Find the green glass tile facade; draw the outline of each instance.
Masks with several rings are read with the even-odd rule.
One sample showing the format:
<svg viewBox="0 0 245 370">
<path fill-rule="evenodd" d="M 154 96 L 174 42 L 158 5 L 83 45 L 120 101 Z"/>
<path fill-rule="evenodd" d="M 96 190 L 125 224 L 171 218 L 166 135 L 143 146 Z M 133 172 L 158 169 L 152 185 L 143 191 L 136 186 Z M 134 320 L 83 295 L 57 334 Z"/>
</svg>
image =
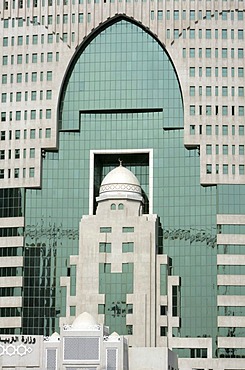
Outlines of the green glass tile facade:
<svg viewBox="0 0 245 370">
<path fill-rule="evenodd" d="M 105 321 L 105 325 L 110 326 L 110 332 L 114 332 L 114 331 L 122 333 L 124 335 L 131 334 L 126 324 L 126 314 L 128 314 L 128 308 L 126 302 L 126 295 L 134 292 L 133 287 L 133 275 L 134 267 L 133 263 L 122 263 L 122 273 L 111 273 L 111 264 L 102 264 L 102 262 L 99 266 L 99 294 L 105 294 L 105 303 L 104 307 Z"/>
<path fill-rule="evenodd" d="M 47 152 L 43 164 L 42 190 L 26 190 L 26 218 L 24 264 L 24 295 L 23 320 L 25 333 L 49 335 L 58 328 L 60 316 L 65 316 L 65 305 L 66 289 L 60 287 L 59 276 L 71 276 L 73 280 L 76 272 L 69 265 L 69 256 L 78 253 L 78 227 L 81 217 L 89 213 L 90 150 L 110 151 L 110 154 L 94 155 L 94 196 L 98 194 L 100 184 L 105 175 L 118 164 L 118 154 L 112 153 L 117 149 L 123 150 L 120 156 L 125 166 L 134 172 L 142 186 L 146 203 L 144 213 L 148 212 L 150 163 L 148 154 L 135 154 L 134 149 L 153 150 L 153 212 L 159 215 L 161 224 L 159 244 L 159 253 L 168 254 L 172 262 L 172 274 L 181 276 L 180 303 L 176 308 L 181 318 L 181 326 L 177 334 L 182 337 L 213 337 L 214 341 L 218 333 L 216 305 L 217 300 L 216 261 L 217 250 L 216 241 L 216 213 L 244 213 L 241 200 L 245 197 L 244 186 L 200 186 L 200 157 L 197 149 L 187 150 L 183 144 L 183 109 L 181 92 L 176 73 L 169 57 L 160 44 L 141 28 L 130 22 L 122 20 L 111 25 L 86 42 L 74 59 L 63 87 L 60 104 L 59 152 Z M 111 296 L 112 286 L 122 284 L 123 273 L 118 281 L 101 286 L 101 292 L 106 293 L 105 307 L 98 309 L 106 312 L 106 323 L 112 331 L 116 330 L 121 334 L 127 333 L 132 329 L 126 327 L 125 317 L 108 315 L 113 302 L 126 302 L 125 297 L 127 290 L 121 294 Z M 104 280 L 118 279 L 108 270 L 102 274 Z M 72 281 L 72 294 L 75 294 L 75 280 Z"/>
</svg>

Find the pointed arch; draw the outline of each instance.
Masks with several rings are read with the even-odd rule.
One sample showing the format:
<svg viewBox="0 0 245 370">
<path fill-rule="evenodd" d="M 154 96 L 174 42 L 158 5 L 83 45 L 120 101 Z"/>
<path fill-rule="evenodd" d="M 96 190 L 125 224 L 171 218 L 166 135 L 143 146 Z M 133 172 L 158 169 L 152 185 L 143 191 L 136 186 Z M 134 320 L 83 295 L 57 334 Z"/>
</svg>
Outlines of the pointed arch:
<svg viewBox="0 0 245 370">
<path fill-rule="evenodd" d="M 96 37 L 108 28 L 115 24 L 119 22 L 124 21 L 128 22 L 140 28 L 147 34 L 154 39 L 154 40 L 161 48 L 166 55 L 171 64 L 174 71 L 179 88 L 182 103 L 183 105 L 183 96 L 180 83 L 176 69 L 172 60 L 165 46 L 159 39 L 157 35 L 152 32 L 149 28 L 145 26 L 140 22 L 136 20 L 132 17 L 130 17 L 125 14 L 115 14 L 115 16 L 109 18 L 104 22 L 100 23 L 96 28 L 92 29 L 89 35 L 85 36 L 81 44 L 77 47 L 73 57 L 72 57 L 64 75 L 63 81 L 61 85 L 58 101 L 58 107 L 57 105 L 58 112 L 57 116 L 59 121 L 59 129 L 61 126 L 62 117 L 61 119 L 62 109 L 62 102 L 69 80 L 78 61 L 80 57 L 85 51 L 86 49 Z"/>
</svg>

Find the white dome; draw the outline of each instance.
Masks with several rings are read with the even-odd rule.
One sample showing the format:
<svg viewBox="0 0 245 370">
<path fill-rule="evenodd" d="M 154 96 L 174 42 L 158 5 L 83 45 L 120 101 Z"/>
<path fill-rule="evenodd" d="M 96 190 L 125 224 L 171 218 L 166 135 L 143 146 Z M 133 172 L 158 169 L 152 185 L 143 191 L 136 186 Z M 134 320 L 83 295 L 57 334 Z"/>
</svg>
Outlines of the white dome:
<svg viewBox="0 0 245 370">
<path fill-rule="evenodd" d="M 56 332 L 55 332 L 50 336 L 49 341 L 51 342 L 55 342 L 60 340 L 60 335 Z"/>
<path fill-rule="evenodd" d="M 110 336 L 111 337 L 113 337 L 118 338 L 119 336 L 119 334 L 118 333 L 114 331 Z"/>
<path fill-rule="evenodd" d="M 74 329 L 82 329 L 89 328 L 89 327 L 98 325 L 98 324 L 94 318 L 93 316 L 86 312 L 84 312 L 77 317 L 76 318 L 73 323 L 72 326 Z"/>
<path fill-rule="evenodd" d="M 99 196 L 97 199 L 98 202 L 105 200 L 112 199 L 128 199 L 143 202 L 143 199 L 141 191 L 140 183 L 136 177 L 131 171 L 121 165 L 119 166 L 108 173 L 103 180 L 100 187 Z"/>
<path fill-rule="evenodd" d="M 129 184 L 133 185 L 140 186 L 140 184 L 138 180 L 134 174 L 129 170 L 121 165 L 119 166 L 108 173 L 103 180 L 101 186 L 111 184 Z"/>
</svg>

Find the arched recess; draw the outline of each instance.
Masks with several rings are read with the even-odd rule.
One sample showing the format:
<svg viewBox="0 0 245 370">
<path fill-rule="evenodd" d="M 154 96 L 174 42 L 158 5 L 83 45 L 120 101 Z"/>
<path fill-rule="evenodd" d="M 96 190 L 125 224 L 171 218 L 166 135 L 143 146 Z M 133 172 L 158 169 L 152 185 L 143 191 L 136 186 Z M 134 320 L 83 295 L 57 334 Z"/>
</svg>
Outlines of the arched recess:
<svg viewBox="0 0 245 370">
<path fill-rule="evenodd" d="M 90 196 L 90 211 L 95 212 L 96 207 L 95 199 L 98 194 L 100 183 L 105 173 L 118 164 L 113 155 L 114 149 L 128 150 L 129 155 L 135 149 L 141 150 L 154 147 L 147 139 L 156 130 L 154 134 L 155 139 L 159 139 L 159 130 L 183 128 L 183 109 L 182 96 L 178 77 L 172 62 L 164 47 L 157 38 L 150 30 L 134 20 L 123 15 L 118 15 L 99 26 L 85 39 L 73 57 L 65 75 L 59 102 L 59 125 L 60 131 L 80 132 L 81 136 L 90 139 L 84 141 L 89 150 L 101 150 L 101 156 L 97 155 L 90 167 L 89 177 L 91 180 L 91 170 L 93 178 L 90 182 L 89 188 L 94 189 Z M 150 173 L 149 156 L 142 165 L 141 159 L 134 154 L 123 158 L 124 164 L 129 167 L 136 166 L 136 175 L 139 175 L 145 197 L 145 214 L 150 210 L 148 203 L 152 204 L 152 194 L 150 194 Z M 105 159 L 103 149 L 111 150 L 111 156 L 108 163 L 108 152 Z M 133 136 L 138 139 L 138 143 L 129 143 Z"/>
<path fill-rule="evenodd" d="M 93 41 L 107 30 L 123 21 L 136 27 L 142 30 L 153 42 L 157 44 L 159 49 L 161 49 L 164 56 L 169 64 L 168 73 L 171 71 L 172 74 L 168 80 L 172 80 L 173 84 L 169 87 L 171 98 L 172 94 L 172 89 L 177 90 L 180 95 L 180 99 L 176 99 L 175 102 L 178 100 L 178 106 L 173 107 L 172 114 L 167 115 L 172 116 L 176 118 L 179 114 L 181 121 L 183 118 L 182 112 L 183 108 L 183 104 L 182 93 L 178 75 L 170 56 L 167 51 L 164 44 L 158 39 L 157 35 L 152 32 L 149 28 L 144 26 L 141 22 L 136 21 L 135 19 L 124 14 L 116 14 L 115 16 L 108 19 L 92 30 L 90 34 L 84 38 L 83 42 L 77 48 L 72 58 L 71 59 L 64 76 L 60 91 L 57 108 L 58 110 L 58 128 L 65 131 L 70 128 L 64 127 L 64 104 L 66 96 L 66 93 L 77 65 L 81 57 L 93 43 Z M 166 122 L 165 126 L 173 126 L 180 127 L 183 125 L 176 121 L 177 122 L 173 123 Z M 79 129 L 76 126 L 70 129 Z M 154 67 L 154 72 L 158 69 Z M 157 63 L 158 59 L 153 61 Z M 113 110 L 113 107 L 109 108 Z M 120 46 L 120 41 L 118 43 Z"/>
</svg>

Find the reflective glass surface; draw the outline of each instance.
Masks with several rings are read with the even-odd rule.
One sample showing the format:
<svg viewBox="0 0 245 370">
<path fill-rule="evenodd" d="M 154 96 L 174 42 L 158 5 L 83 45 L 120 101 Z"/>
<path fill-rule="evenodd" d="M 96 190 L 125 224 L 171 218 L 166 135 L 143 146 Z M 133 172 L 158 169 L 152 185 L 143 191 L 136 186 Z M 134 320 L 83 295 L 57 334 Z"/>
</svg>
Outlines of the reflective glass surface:
<svg viewBox="0 0 245 370">
<path fill-rule="evenodd" d="M 167 253 L 172 260 L 172 274 L 181 276 L 180 306 L 175 311 L 181 315 L 180 336 L 213 336 L 217 334 L 216 317 L 216 187 L 201 187 L 199 183 L 200 170 L 198 150 L 186 150 L 183 145 L 183 111 L 181 94 L 176 74 L 167 53 L 149 34 L 132 23 L 121 20 L 102 31 L 78 53 L 65 84 L 60 106 L 60 120 L 59 153 L 47 153 L 43 163 L 43 173 L 42 190 L 28 190 L 26 197 L 25 280 L 24 305 L 24 323 L 26 333 L 42 333 L 49 334 L 58 329 L 59 316 L 65 316 L 65 289 L 59 286 L 59 277 L 76 273 L 69 268 L 69 256 L 78 253 L 78 227 L 81 217 L 89 213 L 90 150 L 128 150 L 129 154 L 125 162 L 128 168 L 133 170 L 141 183 L 147 198 L 149 197 L 149 158 L 144 159 L 142 167 L 133 149 L 153 149 L 153 212 L 159 215 L 161 223 L 159 245 L 159 253 Z M 112 167 L 118 166 L 118 155 L 107 160 L 101 155 L 98 166 L 95 162 L 95 187 Z M 113 294 L 112 280 L 108 286 L 101 288 L 106 294 L 106 307 L 112 307 L 112 302 L 125 302 L 124 296 Z M 106 324 L 119 328 L 112 315 L 106 317 Z M 124 317 L 119 326 L 123 327 L 121 333 L 128 332 L 133 328 L 126 328 Z M 105 279 L 120 279 L 106 270 Z"/>
</svg>

